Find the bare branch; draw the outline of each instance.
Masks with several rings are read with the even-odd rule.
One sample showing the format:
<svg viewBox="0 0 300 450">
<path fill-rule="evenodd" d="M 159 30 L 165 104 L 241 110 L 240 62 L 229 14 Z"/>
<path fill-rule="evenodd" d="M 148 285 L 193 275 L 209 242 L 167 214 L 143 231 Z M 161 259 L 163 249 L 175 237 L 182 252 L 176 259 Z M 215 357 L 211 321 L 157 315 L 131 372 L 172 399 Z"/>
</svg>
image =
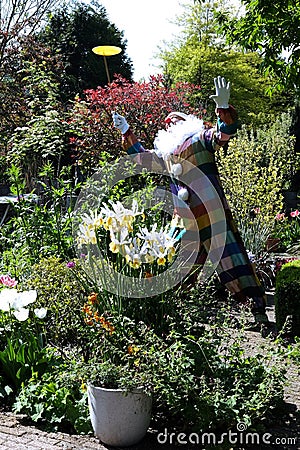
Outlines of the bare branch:
<svg viewBox="0 0 300 450">
<path fill-rule="evenodd" d="M 14 41 L 16 37 L 22 34 L 32 34 L 41 24 L 46 15 L 55 6 L 56 8 L 61 1 L 51 0 L 0 0 L 0 66 L 5 54 L 5 50 L 9 42 Z"/>
</svg>

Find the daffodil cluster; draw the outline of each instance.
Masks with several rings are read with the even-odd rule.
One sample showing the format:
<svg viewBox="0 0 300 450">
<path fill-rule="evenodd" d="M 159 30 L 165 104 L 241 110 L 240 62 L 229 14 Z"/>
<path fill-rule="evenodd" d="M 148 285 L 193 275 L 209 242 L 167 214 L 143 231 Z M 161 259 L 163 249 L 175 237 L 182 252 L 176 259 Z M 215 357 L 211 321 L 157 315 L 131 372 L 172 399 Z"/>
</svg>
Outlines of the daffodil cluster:
<svg viewBox="0 0 300 450">
<path fill-rule="evenodd" d="M 109 239 L 109 249 L 112 254 L 121 254 L 126 264 L 137 270 L 143 263 L 150 264 L 156 263 L 159 266 L 163 266 L 172 261 L 176 253 L 176 239 L 171 236 L 167 229 L 157 228 L 157 224 L 152 225 L 151 230 L 136 223 L 138 217 L 144 220 L 145 216 L 144 210 L 139 210 L 138 203 L 133 199 L 131 210 L 127 208 L 120 202 L 110 202 L 110 208 L 106 203 L 99 211 L 92 211 L 89 216 L 87 213 L 82 216 L 83 221 L 80 225 L 77 240 L 79 247 L 93 245 L 101 245 L 101 231 L 108 231 Z"/>
</svg>

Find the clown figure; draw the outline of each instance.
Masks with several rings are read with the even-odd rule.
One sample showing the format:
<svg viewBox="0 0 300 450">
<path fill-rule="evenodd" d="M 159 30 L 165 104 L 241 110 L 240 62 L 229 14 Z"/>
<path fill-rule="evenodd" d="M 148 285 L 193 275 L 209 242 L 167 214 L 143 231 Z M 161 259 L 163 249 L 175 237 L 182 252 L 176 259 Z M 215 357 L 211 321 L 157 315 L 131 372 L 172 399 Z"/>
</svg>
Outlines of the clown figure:
<svg viewBox="0 0 300 450">
<path fill-rule="evenodd" d="M 197 225 L 197 230 L 200 246 L 196 266 L 203 265 L 208 254 L 212 240 L 212 220 L 215 226 L 223 216 L 225 223 L 224 243 L 216 267 L 220 281 L 232 294 L 237 300 L 244 301 L 249 299 L 252 304 L 252 312 L 255 318 L 254 329 L 260 329 L 269 323 L 266 313 L 266 303 L 264 290 L 248 257 L 247 253 L 228 204 L 221 184 L 215 158 L 215 153 L 222 146 L 227 143 L 237 130 L 238 125 L 237 114 L 233 106 L 229 105 L 230 85 L 224 78 L 218 77 L 214 81 L 217 94 L 210 96 L 216 103 L 217 122 L 215 127 L 206 128 L 200 118 L 180 112 L 172 112 L 165 119 L 166 129 L 159 130 L 154 141 L 154 148 L 150 150 L 145 150 L 127 123 L 126 118 L 114 112 L 113 117 L 114 126 L 121 131 L 123 148 L 130 155 L 137 156 L 146 152 L 151 154 L 150 160 L 152 165 L 163 165 L 172 179 L 172 193 L 180 199 L 175 204 L 174 214 L 178 221 L 183 220 L 185 228 L 189 227 L 185 211 L 181 204 L 185 202 L 192 214 Z M 220 204 L 223 210 L 219 212 Z"/>
</svg>

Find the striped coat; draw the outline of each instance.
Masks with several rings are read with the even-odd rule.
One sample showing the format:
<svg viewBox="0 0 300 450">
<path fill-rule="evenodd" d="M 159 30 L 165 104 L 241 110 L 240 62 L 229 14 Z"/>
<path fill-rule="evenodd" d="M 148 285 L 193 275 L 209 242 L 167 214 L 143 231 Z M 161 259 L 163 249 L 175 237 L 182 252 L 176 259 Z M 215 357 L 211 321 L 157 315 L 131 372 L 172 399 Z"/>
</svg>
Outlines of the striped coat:
<svg viewBox="0 0 300 450">
<path fill-rule="evenodd" d="M 203 129 L 186 139 L 174 152 L 167 161 L 157 157 L 154 152 L 148 153 L 147 165 L 152 167 L 164 165 L 170 174 L 174 172 L 173 168 L 181 166 L 183 173 L 179 176 L 173 176 L 173 182 L 171 187 L 172 193 L 177 194 L 184 186 L 188 192 L 187 204 L 189 208 L 184 207 L 182 200 L 175 203 L 175 215 L 182 218 L 186 229 L 191 231 L 193 227 L 192 223 L 196 223 L 197 238 L 195 242 L 200 240 L 200 247 L 196 263 L 203 266 L 208 255 L 216 265 L 216 270 L 222 283 L 237 299 L 242 300 L 247 298 L 264 299 L 264 291 L 255 273 L 237 228 L 220 182 L 218 170 L 215 159 L 215 151 L 227 142 L 237 129 L 237 122 L 227 125 L 218 118 L 216 128 Z M 129 155 L 137 155 L 149 151 L 145 150 L 130 128 L 123 136 L 123 147 Z M 217 244 L 219 231 L 222 235 L 221 244 Z M 214 242 L 214 248 L 211 250 L 212 238 Z M 218 224 L 222 230 L 222 234 L 218 229 Z M 143 158 L 140 163 L 144 164 Z"/>
</svg>

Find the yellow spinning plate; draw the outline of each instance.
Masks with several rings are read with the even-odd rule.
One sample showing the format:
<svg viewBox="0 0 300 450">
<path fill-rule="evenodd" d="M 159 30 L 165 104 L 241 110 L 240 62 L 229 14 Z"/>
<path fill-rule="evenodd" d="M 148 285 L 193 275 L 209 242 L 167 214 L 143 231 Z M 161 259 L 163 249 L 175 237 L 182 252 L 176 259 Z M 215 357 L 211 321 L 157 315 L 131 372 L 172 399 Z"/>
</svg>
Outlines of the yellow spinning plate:
<svg viewBox="0 0 300 450">
<path fill-rule="evenodd" d="M 92 48 L 92 50 L 95 54 L 103 56 L 104 60 L 105 68 L 108 81 L 110 84 L 110 79 L 107 61 L 106 58 L 106 56 L 112 56 L 120 53 L 123 50 L 119 47 L 115 46 L 104 45 L 106 46 L 99 46 Z"/>
<path fill-rule="evenodd" d="M 106 46 L 98 46 L 93 48 L 92 50 L 95 54 L 103 56 L 110 56 L 115 55 L 120 53 L 122 49 L 120 47 L 114 46 L 104 45 Z"/>
</svg>

